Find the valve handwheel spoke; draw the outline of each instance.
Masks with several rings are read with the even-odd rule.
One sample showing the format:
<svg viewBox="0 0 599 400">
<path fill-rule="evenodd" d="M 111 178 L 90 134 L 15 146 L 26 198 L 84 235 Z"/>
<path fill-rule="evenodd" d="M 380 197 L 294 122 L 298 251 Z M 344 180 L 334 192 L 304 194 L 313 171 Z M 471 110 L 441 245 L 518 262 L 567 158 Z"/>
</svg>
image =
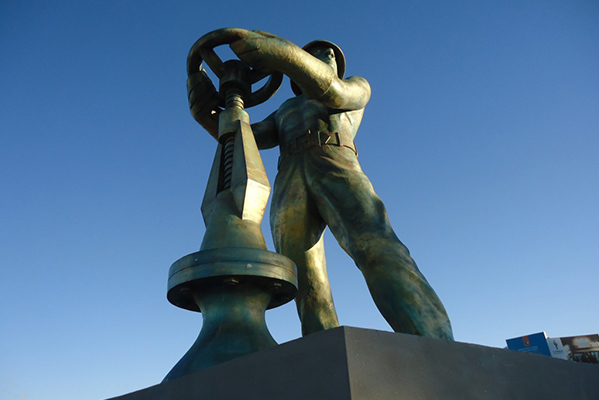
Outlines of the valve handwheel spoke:
<svg viewBox="0 0 599 400">
<path fill-rule="evenodd" d="M 215 47 L 231 43 L 242 38 L 246 30 L 238 28 L 223 28 L 211 32 L 198 39 L 191 49 L 188 56 L 187 63 L 187 68 L 188 76 L 198 72 L 202 67 L 203 60 L 220 80 L 226 73 L 226 66 L 214 50 Z M 282 83 L 283 74 L 279 72 L 265 71 L 259 71 L 249 67 L 249 73 L 247 74 L 248 84 L 252 85 L 268 77 L 267 82 L 259 89 L 246 94 L 244 100 L 245 108 L 253 107 L 264 102 L 274 95 Z M 224 99 L 221 95 L 221 106 L 224 105 Z"/>
<path fill-rule="evenodd" d="M 200 48 L 199 51 L 201 57 L 214 73 L 218 78 L 222 78 L 225 73 L 225 67 L 222 61 L 212 48 Z"/>
</svg>

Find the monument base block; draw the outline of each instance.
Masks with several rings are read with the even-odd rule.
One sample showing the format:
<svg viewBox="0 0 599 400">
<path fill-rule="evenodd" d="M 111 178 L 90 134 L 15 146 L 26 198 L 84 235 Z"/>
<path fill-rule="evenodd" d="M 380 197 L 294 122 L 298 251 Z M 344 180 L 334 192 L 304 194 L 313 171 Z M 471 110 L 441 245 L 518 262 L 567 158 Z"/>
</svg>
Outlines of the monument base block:
<svg viewBox="0 0 599 400">
<path fill-rule="evenodd" d="M 243 357 L 161 384 L 113 399 L 118 400 L 166 400 L 229 399 L 262 400 L 268 399 L 305 400 L 323 399 L 332 400 L 436 399 L 451 400 L 528 400 L 532 399 L 555 400 L 574 399 L 599 400 L 599 365 L 584 364 L 483 346 L 437 340 L 410 335 L 346 327 L 321 332 Z"/>
</svg>

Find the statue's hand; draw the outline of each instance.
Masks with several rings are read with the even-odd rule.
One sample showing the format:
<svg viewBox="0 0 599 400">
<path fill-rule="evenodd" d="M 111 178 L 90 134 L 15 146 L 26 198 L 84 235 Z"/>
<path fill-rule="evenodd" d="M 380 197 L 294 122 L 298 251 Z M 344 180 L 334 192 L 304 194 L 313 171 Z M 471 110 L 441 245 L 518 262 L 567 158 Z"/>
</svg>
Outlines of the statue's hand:
<svg viewBox="0 0 599 400">
<path fill-rule="evenodd" d="M 283 72 L 280 61 L 288 58 L 293 49 L 297 47 L 291 42 L 272 34 L 261 31 L 246 31 L 244 37 L 231 43 L 230 47 L 237 56 L 244 62 L 260 72 Z"/>
<path fill-rule="evenodd" d="M 217 132 L 213 132 L 218 127 L 213 125 L 217 122 L 217 117 L 221 110 L 219 106 L 220 98 L 212 82 L 203 69 L 200 69 L 199 72 L 193 74 L 188 77 L 187 84 L 188 98 L 190 110 L 195 120 L 203 126 L 214 136 Z"/>
<path fill-rule="evenodd" d="M 261 73 L 279 72 L 286 75 L 299 86 L 305 96 L 312 99 L 319 99 L 327 92 L 333 83 L 340 84 L 336 82 L 337 74 L 333 68 L 291 42 L 271 34 L 259 31 L 248 31 L 242 30 L 237 32 L 236 40 L 231 42 L 230 47 L 242 61 Z"/>
</svg>

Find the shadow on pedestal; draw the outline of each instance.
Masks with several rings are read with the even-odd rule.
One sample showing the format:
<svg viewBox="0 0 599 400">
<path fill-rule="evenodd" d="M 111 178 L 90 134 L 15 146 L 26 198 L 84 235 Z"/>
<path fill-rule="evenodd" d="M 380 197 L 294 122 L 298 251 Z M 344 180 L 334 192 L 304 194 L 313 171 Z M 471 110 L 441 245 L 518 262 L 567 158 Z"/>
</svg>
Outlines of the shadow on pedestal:
<svg viewBox="0 0 599 400">
<path fill-rule="evenodd" d="M 282 399 L 288 400 L 343 399 L 378 400 L 382 399 L 505 400 L 532 399 L 555 400 L 573 399 L 582 400 L 599 400 L 599 366 L 565 361 L 548 357 L 474 345 L 425 338 L 409 335 L 346 327 L 341 327 L 301 338 L 264 351 L 248 355 L 184 377 L 113 399 L 117 400 L 152 400 L 243 399 L 247 400 Z"/>
</svg>

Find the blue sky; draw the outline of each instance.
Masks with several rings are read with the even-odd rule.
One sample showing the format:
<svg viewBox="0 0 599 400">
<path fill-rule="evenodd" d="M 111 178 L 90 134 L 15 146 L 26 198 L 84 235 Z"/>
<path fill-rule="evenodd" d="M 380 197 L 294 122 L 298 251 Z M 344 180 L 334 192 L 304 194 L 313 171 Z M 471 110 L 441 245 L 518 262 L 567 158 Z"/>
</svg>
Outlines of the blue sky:
<svg viewBox="0 0 599 400">
<path fill-rule="evenodd" d="M 157 384 L 192 344 L 201 328 L 201 315 L 178 309 L 166 301 L 167 270 L 173 261 L 198 249 L 205 230 L 199 208 L 215 148 L 214 140 L 195 123 L 187 110 L 185 62 L 189 48 L 205 32 L 228 26 L 269 31 L 301 45 L 317 38 L 333 40 L 345 50 L 348 74 L 366 77 L 374 90 L 357 139 L 362 166 L 387 206 L 393 226 L 448 309 L 457 341 L 503 348 L 505 339 L 545 330 L 551 337 L 598 333 L 599 185 L 599 3 L 590 0 L 504 1 L 292 2 L 231 1 L 223 8 L 219 2 L 99 1 L 4 1 L 0 3 L 0 242 L 2 278 L 0 282 L 0 399 L 103 399 Z M 359 271 L 328 234 L 327 256 L 336 305 L 343 325 L 390 330 L 373 305 Z M 266 313 L 270 330 L 279 343 L 300 337 L 300 330 L 293 303 Z M 287 81 L 271 101 L 248 111 L 253 122 L 261 120 L 291 94 Z M 272 183 L 278 153 L 276 149 L 262 153 Z"/>
</svg>

